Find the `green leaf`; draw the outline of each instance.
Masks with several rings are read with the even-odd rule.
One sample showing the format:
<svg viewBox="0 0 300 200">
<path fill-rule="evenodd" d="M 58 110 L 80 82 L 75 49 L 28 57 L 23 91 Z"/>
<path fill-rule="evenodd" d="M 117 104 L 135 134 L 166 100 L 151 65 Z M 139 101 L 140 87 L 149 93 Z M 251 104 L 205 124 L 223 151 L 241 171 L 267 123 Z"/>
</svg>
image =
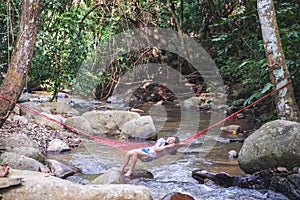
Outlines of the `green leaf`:
<svg viewBox="0 0 300 200">
<path fill-rule="evenodd" d="M 271 89 L 273 85 L 271 83 L 267 83 L 264 87 L 261 92 L 261 94 L 264 94 Z"/>
</svg>

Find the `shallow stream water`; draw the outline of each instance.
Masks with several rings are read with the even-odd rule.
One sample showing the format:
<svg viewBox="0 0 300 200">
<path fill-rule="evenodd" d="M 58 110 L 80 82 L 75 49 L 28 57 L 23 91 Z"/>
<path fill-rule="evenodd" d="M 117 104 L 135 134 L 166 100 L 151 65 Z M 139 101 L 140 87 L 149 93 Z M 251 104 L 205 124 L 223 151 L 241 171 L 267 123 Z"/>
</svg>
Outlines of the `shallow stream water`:
<svg viewBox="0 0 300 200">
<path fill-rule="evenodd" d="M 204 135 L 194 140 L 188 145 L 180 149 L 176 155 L 169 155 L 149 163 L 143 163 L 139 161 L 136 166 L 136 170 L 142 169 L 150 172 L 154 175 L 154 179 L 143 178 L 128 180 L 128 184 L 143 185 L 150 189 L 152 195 L 155 200 L 160 199 L 167 194 L 174 192 L 179 192 L 190 195 L 197 199 L 268 199 L 267 196 L 260 193 L 254 190 L 243 189 L 235 187 L 227 188 L 220 187 L 211 182 L 204 184 L 199 184 L 196 180 L 192 178 L 192 171 L 196 169 L 205 169 L 211 172 L 226 172 L 232 175 L 245 175 L 238 165 L 237 159 L 229 159 L 228 152 L 231 150 L 239 151 L 241 147 L 242 143 L 237 142 L 231 143 L 230 139 L 240 137 L 240 135 L 233 135 L 225 133 L 221 133 L 220 127 L 216 127 Z M 67 179 L 80 183 L 85 184 L 89 183 L 100 174 L 113 167 L 120 167 L 125 156 L 125 152 L 113 148 L 98 141 L 92 140 L 85 138 L 82 146 L 72 149 L 72 151 L 57 155 L 49 155 L 49 157 L 78 168 L 82 169 L 82 174 L 77 174 Z M 225 115 L 219 112 L 212 117 L 212 113 L 208 112 L 202 112 L 184 111 L 174 107 L 166 107 L 156 106 L 142 108 L 145 115 L 149 113 L 152 117 L 159 133 L 159 137 L 176 134 L 182 139 L 184 139 L 212 125 L 216 119 L 222 119 Z M 251 130 L 255 124 L 243 123 L 243 120 L 235 121 L 225 122 L 228 124 L 239 123 L 244 130 Z"/>
</svg>

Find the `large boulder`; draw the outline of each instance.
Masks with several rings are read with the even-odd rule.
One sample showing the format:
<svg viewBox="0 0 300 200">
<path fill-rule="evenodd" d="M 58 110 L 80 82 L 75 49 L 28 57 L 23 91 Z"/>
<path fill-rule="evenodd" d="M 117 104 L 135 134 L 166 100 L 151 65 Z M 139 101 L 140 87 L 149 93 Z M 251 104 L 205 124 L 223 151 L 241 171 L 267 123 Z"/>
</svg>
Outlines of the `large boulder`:
<svg viewBox="0 0 300 200">
<path fill-rule="evenodd" d="M 103 128 L 105 132 L 108 132 L 119 129 L 120 126 L 133 119 L 140 117 L 141 116 L 137 113 L 128 111 L 112 110 L 114 111 L 92 111 L 84 113 L 82 116 L 88 120 L 94 129 Z"/>
<path fill-rule="evenodd" d="M 44 155 L 40 151 L 38 143 L 25 134 L 19 134 L 15 133 L 8 136 L 9 137 L 4 137 L 0 138 L 0 148 L 6 152 L 7 154 L 3 153 L 1 156 L 3 160 L 4 156 L 6 160 L 3 161 L 7 163 L 12 161 L 16 164 L 17 163 L 27 162 L 35 163 L 32 165 L 36 166 L 40 166 L 33 160 L 39 161 L 37 162 L 45 163 L 46 159 Z M 18 159 L 15 162 L 14 159 Z M 22 158 L 21 161 L 19 159 Z M 25 157 L 20 157 L 23 156 Z"/>
<path fill-rule="evenodd" d="M 33 116 L 34 122 L 42 126 L 51 127 L 53 129 L 58 130 L 62 128 L 64 127 L 60 124 L 60 123 L 64 123 L 66 120 L 65 118 L 60 115 L 56 115 L 47 113 L 45 112 L 40 112 L 41 115 L 37 115 Z M 54 119 L 56 121 L 53 121 Z M 53 120 L 51 120 L 52 118 Z M 58 123 L 56 122 L 60 122 Z"/>
<path fill-rule="evenodd" d="M 45 168 L 45 166 L 43 164 L 32 158 L 30 158 L 26 156 L 20 155 L 16 153 L 12 152 L 6 152 L 0 155 L 2 156 L 0 158 L 1 162 L 0 164 L 7 164 L 11 167 L 15 169 L 37 171 L 41 168 Z"/>
<path fill-rule="evenodd" d="M 42 112 L 42 110 L 39 104 L 35 102 L 29 102 L 31 101 L 20 104 L 23 106 L 20 109 L 18 114 L 26 116 L 27 119 L 31 120 L 32 118 L 35 114 L 34 114 L 27 109 L 24 108 L 29 108 L 31 110 L 38 112 Z"/>
<path fill-rule="evenodd" d="M 126 184 L 125 178 L 124 177 L 118 168 L 112 167 L 114 168 L 112 168 L 108 170 L 103 174 L 96 178 L 92 183 L 95 184 Z"/>
<path fill-rule="evenodd" d="M 27 171 L 15 170 L 10 170 L 8 177 L 13 178 L 22 177 L 23 179 L 22 186 L 16 187 L 12 189 L 9 188 L 1 189 L 1 194 L 4 199 L 20 199 L 33 200 L 38 199 L 61 200 L 69 199 L 92 200 L 100 199 L 103 200 L 121 200 L 125 199 L 130 200 L 152 200 L 151 194 L 149 190 L 143 186 L 137 186 L 125 184 L 121 184 L 91 185 L 84 185 L 73 183 L 69 181 L 48 175 L 43 173 Z"/>
<path fill-rule="evenodd" d="M 2 137 L 0 140 L 0 144 L 2 149 L 4 149 L 8 151 L 11 151 L 13 148 L 18 147 L 31 147 L 36 149 L 40 148 L 39 147 L 38 143 L 25 134 L 22 134 L 14 133 L 6 137 Z"/>
<path fill-rule="evenodd" d="M 110 128 L 115 129 L 117 128 L 116 124 L 114 124 L 112 116 L 107 112 L 109 111 L 97 111 L 93 110 L 95 111 L 90 111 L 83 114 L 82 117 L 86 119 L 89 123 L 95 133 L 102 133 L 109 132 L 108 129 L 108 125 L 109 127 Z"/>
<path fill-rule="evenodd" d="M 38 124 L 42 126 L 46 126 L 50 127 L 54 129 L 61 129 L 63 126 L 60 124 L 49 119 L 53 119 L 59 122 L 65 123 L 66 119 L 61 115 L 68 116 L 74 116 L 79 115 L 79 112 L 71 107 L 65 103 L 61 102 L 45 102 L 41 104 L 34 102 L 26 102 L 24 103 L 23 103 L 19 113 L 20 115 L 24 115 L 29 121 L 33 121 Z M 36 112 L 41 113 L 39 114 L 33 113 L 33 111 Z"/>
<path fill-rule="evenodd" d="M 110 133 L 121 132 L 120 127 L 122 126 L 129 121 L 140 117 L 139 113 L 127 111 L 114 110 L 112 111 L 99 111 L 93 110 L 95 111 L 90 111 L 85 113 L 80 116 L 75 116 L 67 119 L 66 124 L 67 124 L 80 130 L 89 134 L 97 135 L 101 134 Z"/>
<path fill-rule="evenodd" d="M 299 166 L 300 160 L 300 124 L 296 122 L 287 121 L 283 120 L 277 120 L 265 124 L 246 139 L 240 151 L 238 160 L 241 168 L 244 172 L 249 173 L 253 173 L 264 169 L 273 168 L 280 166 L 286 167 L 287 169 L 291 169 L 294 167 Z"/>
<path fill-rule="evenodd" d="M 69 118 L 68 118 L 65 123 L 66 124 L 77 129 L 78 130 L 82 131 L 89 134 L 94 134 L 94 130 L 89 121 L 85 118 L 81 116 L 74 116 Z M 97 132 L 103 133 L 102 132 L 104 131 L 103 127 L 99 126 L 97 130 L 96 128 Z"/>
<path fill-rule="evenodd" d="M 151 116 L 143 116 L 138 118 L 137 118 L 129 121 L 122 126 L 121 125 L 121 129 L 122 133 L 129 135 L 134 138 L 139 138 L 148 139 L 155 138 L 156 136 L 156 129 L 154 125 L 154 123 Z"/>
<path fill-rule="evenodd" d="M 46 157 L 42 154 L 40 150 L 36 148 L 23 146 L 18 146 L 20 147 L 14 147 L 12 150 L 12 152 L 16 153 L 16 154 L 25 156 L 33 159 L 38 161 L 42 163 L 45 163 L 46 161 Z"/>
</svg>

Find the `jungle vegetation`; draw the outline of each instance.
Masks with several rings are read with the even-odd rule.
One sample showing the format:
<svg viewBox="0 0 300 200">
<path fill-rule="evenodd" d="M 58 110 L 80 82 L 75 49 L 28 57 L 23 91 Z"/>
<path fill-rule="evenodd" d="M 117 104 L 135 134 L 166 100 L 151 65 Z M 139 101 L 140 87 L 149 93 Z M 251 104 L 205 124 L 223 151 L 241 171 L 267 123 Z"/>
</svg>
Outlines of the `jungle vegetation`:
<svg viewBox="0 0 300 200">
<path fill-rule="evenodd" d="M 33 59 L 27 76 L 25 90 L 29 92 L 36 90 L 46 90 L 55 94 L 60 91 L 67 90 L 72 91 L 76 84 L 76 75 L 84 60 L 104 42 L 108 40 L 114 35 L 134 28 L 149 27 L 159 27 L 177 31 L 195 39 L 210 55 L 216 64 L 226 85 L 239 85 L 238 98 L 245 98 L 246 104 L 270 91 L 272 86 L 270 81 L 257 9 L 257 1 L 245 0 L 230 0 L 222 1 L 200 0 L 146 0 L 136 1 L 114 0 L 94 0 L 78 1 L 54 0 L 50 2 L 41 1 L 38 29 Z M 296 0 L 285 1 L 275 0 L 276 16 L 285 57 L 290 74 L 294 79 L 293 85 L 299 106 L 300 86 L 300 72 L 299 68 L 300 62 L 300 3 Z M 131 52 L 118 57 L 109 68 L 103 69 L 101 76 L 88 76 L 87 82 L 92 79 L 98 83 L 95 94 L 96 99 L 105 99 L 109 97 L 119 77 L 127 71 L 141 63 L 154 62 L 166 62 L 178 71 L 178 66 L 186 65 L 185 61 L 170 52 L 167 57 L 155 55 L 154 49 L 146 49 L 141 52 Z M 22 8 L 20 0 L 1 0 L 0 25 L 0 85 L 5 77 L 16 41 Z M 193 74 L 193 70 L 188 67 L 183 67 L 180 72 L 186 76 Z M 190 79 L 191 83 L 197 84 L 200 79 L 196 77 Z M 162 56 L 167 52 L 157 51 Z M 176 59 L 176 63 L 171 62 Z"/>
</svg>

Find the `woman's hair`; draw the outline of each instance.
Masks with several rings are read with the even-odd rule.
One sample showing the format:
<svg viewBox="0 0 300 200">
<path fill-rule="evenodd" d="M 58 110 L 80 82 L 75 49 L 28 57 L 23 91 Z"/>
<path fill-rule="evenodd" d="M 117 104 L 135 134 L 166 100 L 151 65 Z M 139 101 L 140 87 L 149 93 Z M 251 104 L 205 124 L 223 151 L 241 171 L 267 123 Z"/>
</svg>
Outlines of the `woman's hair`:
<svg viewBox="0 0 300 200">
<path fill-rule="evenodd" d="M 170 137 L 174 137 L 175 139 L 174 143 L 176 144 L 180 142 L 180 140 L 178 136 L 174 135 L 172 136 L 168 136 Z M 177 149 L 173 151 L 169 154 L 172 155 L 176 155 L 177 153 Z"/>
<path fill-rule="evenodd" d="M 178 136 L 170 136 L 175 138 L 175 142 L 174 143 L 176 144 L 180 142 L 180 140 Z"/>
</svg>

